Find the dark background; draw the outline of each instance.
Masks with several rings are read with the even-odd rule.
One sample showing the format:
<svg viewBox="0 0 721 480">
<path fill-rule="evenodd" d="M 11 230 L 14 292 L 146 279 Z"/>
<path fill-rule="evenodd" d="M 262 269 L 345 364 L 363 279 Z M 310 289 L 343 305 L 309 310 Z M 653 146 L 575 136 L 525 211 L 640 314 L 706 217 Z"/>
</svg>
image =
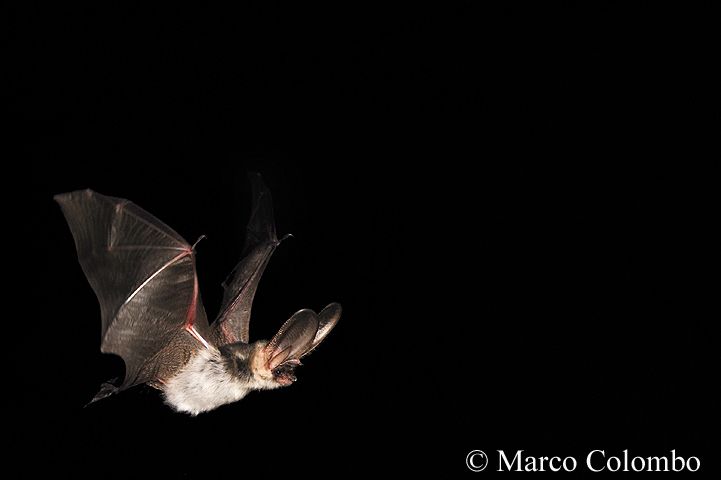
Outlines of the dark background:
<svg viewBox="0 0 721 480">
<path fill-rule="evenodd" d="M 5 204 L 8 220 L 15 222 L 6 256 L 21 290 L 13 299 L 28 312 L 10 318 L 14 408 L 5 414 L 20 420 L 12 442 L 28 477 L 43 468 L 74 476 L 157 475 L 179 477 L 379 474 L 468 474 L 463 460 L 469 450 L 524 449 L 529 455 L 577 455 L 580 465 L 590 449 L 630 454 L 701 456 L 703 470 L 715 469 L 708 436 L 718 425 L 709 366 L 716 343 L 711 335 L 709 237 L 718 215 L 708 215 L 714 175 L 701 164 L 713 158 L 702 144 L 713 130 L 705 115 L 715 111 L 708 11 L 675 10 L 655 3 L 628 3 L 474 6 L 473 2 L 402 8 L 357 6 L 285 7 L 259 2 L 234 8 L 131 5 L 70 7 L 29 5 L 9 10 L 8 90 L 14 168 L 5 167 L 4 184 L 14 194 Z M 275 253 L 255 298 L 251 337 L 268 338 L 296 309 L 341 301 L 345 314 L 335 331 L 299 372 L 300 382 L 282 391 L 253 393 L 240 402 L 194 418 L 172 413 L 153 390 L 142 386 L 84 409 L 101 381 L 122 374 L 122 360 L 99 353 L 99 310 L 76 260 L 73 241 L 52 194 L 86 187 L 132 200 L 160 218 L 191 242 L 203 233 L 209 237 L 197 247 L 202 300 L 211 319 L 218 313 L 222 281 L 239 257 L 250 204 L 246 172 L 261 171 L 273 194 L 279 234 L 294 233 Z"/>
</svg>

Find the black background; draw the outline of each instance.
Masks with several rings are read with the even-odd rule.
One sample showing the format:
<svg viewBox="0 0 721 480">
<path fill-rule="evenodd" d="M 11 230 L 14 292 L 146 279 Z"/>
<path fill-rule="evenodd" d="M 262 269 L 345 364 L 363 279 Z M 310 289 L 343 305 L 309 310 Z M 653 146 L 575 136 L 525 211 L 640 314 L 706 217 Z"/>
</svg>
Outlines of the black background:
<svg viewBox="0 0 721 480">
<path fill-rule="evenodd" d="M 708 241 L 716 216 L 708 214 L 713 176 L 701 163 L 713 159 L 701 144 L 713 129 L 703 120 L 714 104 L 708 13 L 641 3 L 475 6 L 471 2 L 432 7 L 280 6 L 261 1 L 232 8 L 145 5 L 20 7 L 9 13 L 10 138 L 18 142 L 17 169 L 5 168 L 5 186 L 23 190 L 5 204 L 13 228 L 8 265 L 21 258 L 18 299 L 28 312 L 10 318 L 14 408 L 5 414 L 20 419 L 13 441 L 28 476 L 43 468 L 75 476 L 159 475 L 176 477 L 383 474 L 466 474 L 465 454 L 475 448 L 583 458 L 590 449 L 637 454 L 701 456 L 704 471 L 715 467 L 708 434 L 718 426 L 709 365 L 716 346 L 704 300 L 711 295 Z M 259 170 L 273 193 L 279 233 L 295 234 L 274 255 L 255 300 L 251 337 L 268 338 L 294 310 L 341 301 L 345 314 L 335 331 L 299 372 L 300 382 L 282 391 L 253 393 L 240 402 L 194 418 L 172 413 L 152 389 L 140 387 L 84 409 L 100 382 L 123 373 L 121 360 L 99 354 L 99 314 L 96 301 L 76 261 L 72 239 L 52 195 L 83 187 L 134 200 L 191 241 L 207 234 L 197 251 L 202 297 L 210 318 L 218 313 L 222 281 L 239 257 L 249 205 L 246 173 Z"/>
</svg>

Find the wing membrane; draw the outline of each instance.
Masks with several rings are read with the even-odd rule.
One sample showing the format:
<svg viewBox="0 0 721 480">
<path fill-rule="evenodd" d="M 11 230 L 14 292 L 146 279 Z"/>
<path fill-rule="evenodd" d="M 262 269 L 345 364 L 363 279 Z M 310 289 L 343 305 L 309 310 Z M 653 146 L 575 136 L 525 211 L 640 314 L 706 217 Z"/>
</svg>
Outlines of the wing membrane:
<svg viewBox="0 0 721 480">
<path fill-rule="evenodd" d="M 184 329 L 192 326 L 202 334 L 208 330 L 207 321 L 199 296 L 193 249 L 180 235 L 156 218 L 127 200 L 105 196 L 89 190 L 82 190 L 55 196 L 61 207 L 74 238 L 80 264 L 100 303 L 102 322 L 101 351 L 120 355 L 126 363 L 126 374 L 121 389 L 152 380 L 152 373 L 160 370 L 149 364 L 163 356 L 157 354 Z"/>
<path fill-rule="evenodd" d="M 272 254 L 279 243 L 276 235 L 271 195 L 259 174 L 250 175 L 253 200 L 251 217 L 247 229 L 246 239 L 242 258 L 224 284 L 224 295 L 220 314 L 212 326 L 214 340 L 220 345 L 238 342 L 249 343 L 249 326 L 252 304 L 258 284 Z"/>
</svg>

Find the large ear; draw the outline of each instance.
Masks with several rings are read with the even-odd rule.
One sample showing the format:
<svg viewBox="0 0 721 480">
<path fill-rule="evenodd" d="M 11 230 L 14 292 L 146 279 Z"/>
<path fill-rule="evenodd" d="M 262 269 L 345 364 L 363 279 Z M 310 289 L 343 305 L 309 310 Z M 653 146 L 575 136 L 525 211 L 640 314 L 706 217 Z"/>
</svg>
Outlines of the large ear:
<svg viewBox="0 0 721 480">
<path fill-rule="evenodd" d="M 300 358 L 312 345 L 319 328 L 319 320 L 317 314 L 313 311 L 306 308 L 295 313 L 290 319 L 286 321 L 278 332 L 268 344 L 265 349 L 268 354 L 268 367 L 272 370 L 282 363 L 295 360 L 297 364 Z"/>
<path fill-rule="evenodd" d="M 310 347 L 302 356 L 309 354 L 313 350 L 322 342 L 334 327 L 340 318 L 342 313 L 342 306 L 338 303 L 331 303 L 322 310 L 318 316 L 319 326 L 314 339 Z"/>
</svg>

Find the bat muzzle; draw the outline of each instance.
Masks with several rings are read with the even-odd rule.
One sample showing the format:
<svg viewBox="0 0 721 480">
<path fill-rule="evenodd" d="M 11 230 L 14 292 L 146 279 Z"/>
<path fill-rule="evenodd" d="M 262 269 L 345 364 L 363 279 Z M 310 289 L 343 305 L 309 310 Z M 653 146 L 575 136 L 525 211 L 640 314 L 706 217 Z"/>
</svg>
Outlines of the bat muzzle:
<svg viewBox="0 0 721 480">
<path fill-rule="evenodd" d="M 284 363 L 272 370 L 273 376 L 275 381 L 284 386 L 290 385 L 298 379 L 295 375 L 295 368 L 301 363 L 296 360 Z"/>
</svg>

